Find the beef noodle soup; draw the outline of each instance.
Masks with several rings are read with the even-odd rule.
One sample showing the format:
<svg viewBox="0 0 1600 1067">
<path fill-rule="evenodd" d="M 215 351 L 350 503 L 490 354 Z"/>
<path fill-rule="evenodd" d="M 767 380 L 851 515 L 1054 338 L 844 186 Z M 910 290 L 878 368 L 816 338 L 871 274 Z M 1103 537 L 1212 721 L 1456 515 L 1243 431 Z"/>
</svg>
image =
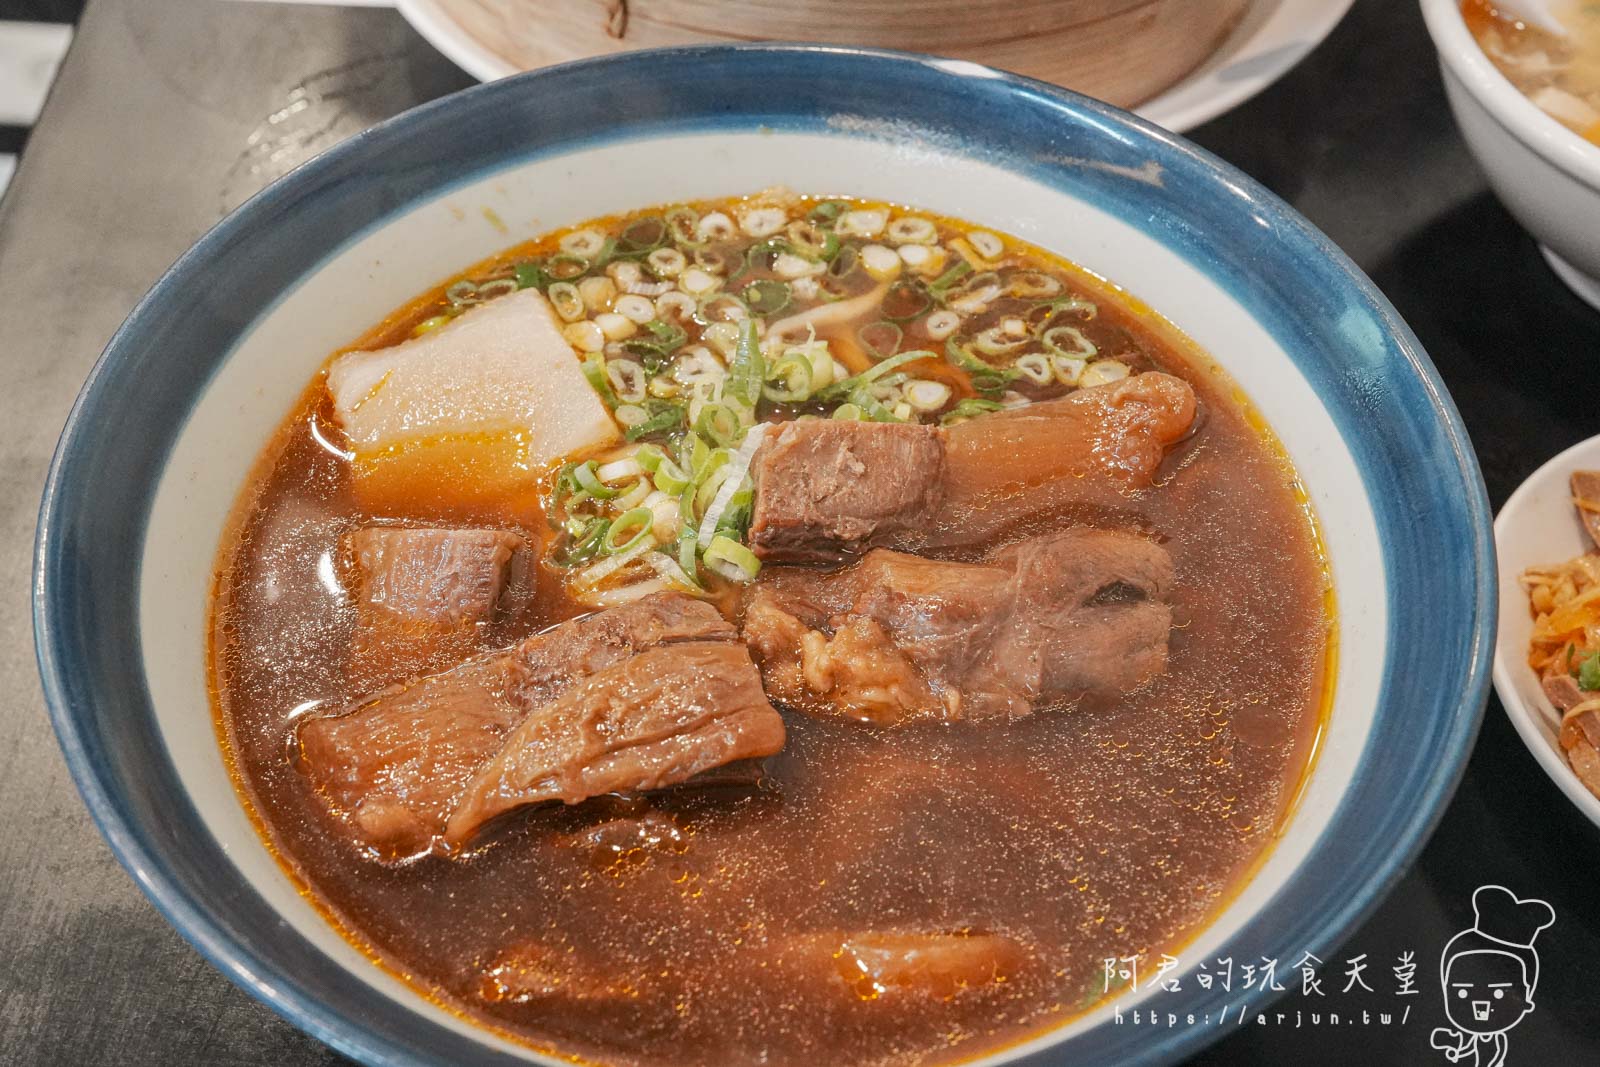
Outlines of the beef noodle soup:
<svg viewBox="0 0 1600 1067">
<path fill-rule="evenodd" d="M 1328 695 L 1333 638 L 1331 589 L 1307 504 L 1284 454 L 1238 388 L 1183 337 L 1120 290 L 1013 238 L 899 206 L 771 192 L 597 220 L 506 251 L 404 306 L 319 372 L 261 460 L 218 555 L 211 663 L 219 733 L 246 803 L 284 867 L 348 939 L 434 1001 L 517 1042 L 607 1064 L 942 1063 L 968 1058 L 1070 1019 L 1116 992 L 1104 961 L 1174 952 L 1225 906 L 1272 845 L 1310 764 Z"/>
<path fill-rule="evenodd" d="M 1490 0 L 1464 0 L 1461 11 L 1468 27 L 1489 59 L 1518 89 L 1545 112 L 1591 142 L 1600 145 L 1600 6 L 1586 0 L 1566 0 L 1552 5 L 1552 13 L 1565 33 L 1556 33 L 1522 21 L 1501 10 Z"/>
</svg>

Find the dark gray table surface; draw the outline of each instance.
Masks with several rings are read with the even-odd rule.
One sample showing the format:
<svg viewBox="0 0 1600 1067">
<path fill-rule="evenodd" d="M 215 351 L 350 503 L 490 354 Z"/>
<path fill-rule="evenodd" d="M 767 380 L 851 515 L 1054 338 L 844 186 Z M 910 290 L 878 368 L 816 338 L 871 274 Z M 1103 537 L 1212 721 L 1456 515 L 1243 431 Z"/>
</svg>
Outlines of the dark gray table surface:
<svg viewBox="0 0 1600 1067">
<path fill-rule="evenodd" d="M 404 108 L 469 84 L 390 11 L 175 0 L 92 2 L 12 188 L 0 205 L 0 406 L 0 667 L 8 696 L 0 724 L 0 1062 L 48 1067 L 344 1063 L 227 982 L 167 927 L 112 858 L 79 802 L 46 720 L 35 672 L 28 605 L 31 540 L 44 469 L 73 396 L 110 333 L 157 275 L 228 208 L 314 152 Z M 1344 248 L 1379 284 L 1422 338 L 1464 414 L 1496 506 L 1533 469 L 1560 449 L 1600 430 L 1600 317 L 1565 291 L 1487 189 L 1447 114 L 1433 51 L 1410 0 L 1362 0 L 1330 39 L 1286 79 L 1240 109 L 1190 134 L 1285 197 Z M 1450 935 L 1470 923 L 1471 890 L 1489 882 L 1550 901 L 1558 920 L 1539 942 L 1543 965 L 1535 1012 L 1511 1034 L 1511 1064 L 1600 1062 L 1600 1013 L 1593 995 L 1600 969 L 1600 836 L 1544 777 L 1492 700 L 1462 785 L 1423 854 L 1374 914 L 1324 964 L 1325 1000 L 1301 997 L 1296 975 L 1274 1011 L 1339 1011 L 1342 1019 L 1234 1026 L 1194 1064 L 1442 1064 L 1428 1046 L 1428 1029 L 1442 1023 L 1437 955 Z M 1400 998 L 1389 970 L 1403 951 L 1415 952 L 1420 996 Z M 1372 992 L 1344 992 L 1346 960 L 1365 955 Z"/>
</svg>

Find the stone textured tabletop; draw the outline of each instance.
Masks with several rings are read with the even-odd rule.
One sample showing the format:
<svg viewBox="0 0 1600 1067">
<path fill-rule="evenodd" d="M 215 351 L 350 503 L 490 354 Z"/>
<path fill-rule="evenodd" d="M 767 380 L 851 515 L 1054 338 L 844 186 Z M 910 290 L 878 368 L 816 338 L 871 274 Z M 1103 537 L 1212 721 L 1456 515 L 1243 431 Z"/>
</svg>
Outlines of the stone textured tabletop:
<svg viewBox="0 0 1600 1067">
<path fill-rule="evenodd" d="M 184 0 L 98 1 L 91 4 L 11 189 L 0 203 L 0 414 L 0 670 L 8 696 L 0 722 L 0 1063 L 33 1067 L 303 1065 L 345 1062 L 224 980 L 159 917 L 102 843 L 70 782 L 45 716 L 34 664 L 29 605 L 31 541 L 44 470 L 73 396 L 114 328 L 163 269 L 221 215 L 300 160 L 375 121 L 469 83 L 389 10 Z M 1286 197 L 1357 260 L 1416 329 L 1464 413 L 1495 505 L 1549 455 L 1600 430 L 1600 316 L 1566 293 L 1491 194 L 1455 132 L 1414 2 L 1362 0 L 1334 35 L 1290 76 L 1250 103 L 1191 135 Z M 1547 781 L 1492 700 L 1466 778 L 1427 849 L 1378 910 L 1322 968 L 1323 999 L 1301 993 L 1299 973 L 1282 960 L 1286 992 L 1266 1025 L 1236 1025 L 1194 1064 L 1409 1065 L 1445 1061 L 1428 1048 L 1428 1030 L 1443 1023 L 1437 957 L 1447 938 L 1470 923 L 1472 889 L 1493 882 L 1553 904 L 1558 922 L 1542 939 L 1538 1009 L 1513 1033 L 1511 1063 L 1600 1062 L 1600 1015 L 1592 992 L 1600 975 L 1600 837 Z M 1392 971 L 1404 952 L 1415 953 L 1417 997 L 1399 996 Z M 1373 993 L 1348 981 L 1353 959 Z"/>
</svg>

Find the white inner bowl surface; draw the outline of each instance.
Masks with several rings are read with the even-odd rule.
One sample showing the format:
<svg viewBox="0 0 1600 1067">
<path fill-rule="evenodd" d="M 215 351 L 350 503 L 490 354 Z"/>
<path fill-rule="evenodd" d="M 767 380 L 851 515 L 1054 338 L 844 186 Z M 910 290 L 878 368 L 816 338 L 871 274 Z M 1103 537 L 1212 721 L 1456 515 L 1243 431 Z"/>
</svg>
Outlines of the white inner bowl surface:
<svg viewBox="0 0 1600 1067">
<path fill-rule="evenodd" d="M 1338 599 L 1339 647 L 1336 702 L 1313 777 L 1284 834 L 1252 881 L 1180 955 L 1186 964 L 1209 958 L 1263 906 L 1309 853 L 1347 790 L 1373 723 L 1386 651 L 1386 581 L 1372 508 L 1354 459 L 1311 387 L 1282 348 L 1237 300 L 1183 257 L 1119 218 L 1042 183 L 935 147 L 916 147 L 857 129 L 834 134 L 762 132 L 663 136 L 582 148 L 517 164 L 415 206 L 340 249 L 257 320 L 228 356 L 190 414 L 158 483 L 143 549 L 139 612 L 145 669 L 158 725 L 180 779 L 208 828 L 251 884 L 298 931 L 365 983 L 440 1024 L 537 1062 L 554 1062 L 472 1026 L 422 998 L 350 946 L 300 894 L 261 841 L 237 796 L 219 750 L 207 695 L 206 622 L 212 569 L 225 523 L 253 465 L 323 361 L 407 299 L 509 245 L 582 220 L 662 203 L 743 194 L 781 183 L 802 192 L 851 195 L 900 202 L 1020 236 L 1119 284 L 1187 333 L 1239 382 L 1282 440 L 1320 517 Z M 977 1062 L 1007 1061 L 1100 1023 L 1113 1009 L 1106 1007 Z M 1151 990 L 1118 999 L 1125 1010 Z M 1143 177 L 1159 182 L 1160 168 L 1153 161 Z M 1364 355 L 1355 336 L 1351 357 Z"/>
</svg>

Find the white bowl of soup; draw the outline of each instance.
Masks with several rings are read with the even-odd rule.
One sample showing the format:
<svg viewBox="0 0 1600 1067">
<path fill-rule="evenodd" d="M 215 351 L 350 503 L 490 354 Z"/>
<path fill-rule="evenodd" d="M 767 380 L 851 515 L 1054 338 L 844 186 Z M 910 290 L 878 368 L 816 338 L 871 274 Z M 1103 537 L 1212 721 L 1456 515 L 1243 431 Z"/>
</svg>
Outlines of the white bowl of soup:
<svg viewBox="0 0 1600 1067">
<path fill-rule="evenodd" d="M 1510 18 L 1484 0 L 1421 0 L 1426 21 L 1440 56 L 1447 94 L 1462 133 L 1502 203 L 1537 240 L 1552 269 L 1583 299 L 1600 308 L 1600 17 L 1589 4 L 1557 2 L 1545 5 L 1568 31 L 1560 34 Z"/>
<path fill-rule="evenodd" d="M 37 581 L 41 666 L 58 733 L 92 814 L 160 907 L 224 972 L 318 1037 L 366 1063 L 1037 1062 L 1165 1063 L 1216 1034 L 1212 1025 L 1150 1033 L 1118 1021 L 1136 1004 L 1204 1019 L 1230 995 L 1189 976 L 1210 958 L 1323 959 L 1400 874 L 1453 789 L 1481 713 L 1495 596 L 1486 499 L 1461 423 L 1416 340 L 1350 262 L 1290 209 L 1227 165 L 1106 105 L 968 64 L 866 51 L 766 46 L 661 51 L 572 65 L 472 89 L 372 130 L 271 187 L 199 243 L 131 316 L 88 384 L 61 445 L 41 521 Z"/>
</svg>

